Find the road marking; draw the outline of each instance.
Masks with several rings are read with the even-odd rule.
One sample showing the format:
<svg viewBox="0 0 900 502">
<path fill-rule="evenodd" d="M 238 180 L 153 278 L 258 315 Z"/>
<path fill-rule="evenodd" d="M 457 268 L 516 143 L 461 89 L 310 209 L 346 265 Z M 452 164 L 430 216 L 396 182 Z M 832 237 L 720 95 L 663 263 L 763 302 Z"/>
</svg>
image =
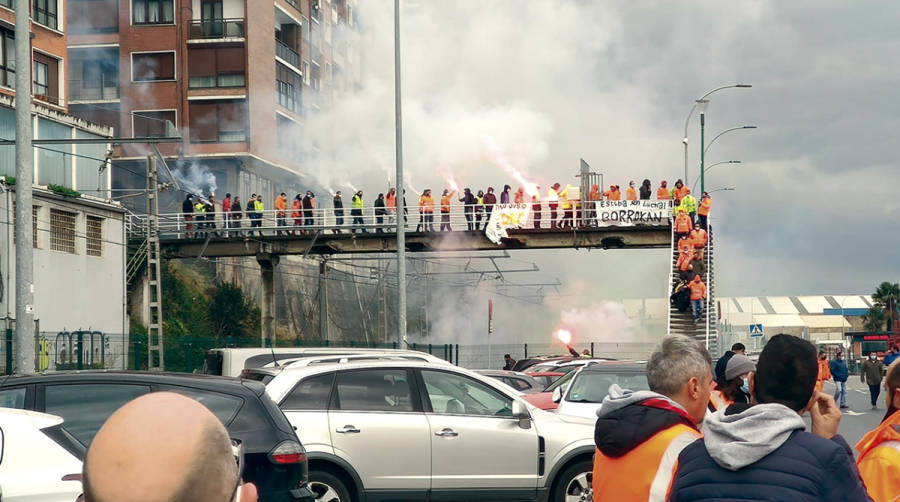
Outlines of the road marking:
<svg viewBox="0 0 900 502">
<path fill-rule="evenodd" d="M 844 414 L 852 416 L 858 416 L 865 415 L 868 413 L 862 412 L 857 412 L 850 410 L 846 410 L 842 412 Z"/>
</svg>

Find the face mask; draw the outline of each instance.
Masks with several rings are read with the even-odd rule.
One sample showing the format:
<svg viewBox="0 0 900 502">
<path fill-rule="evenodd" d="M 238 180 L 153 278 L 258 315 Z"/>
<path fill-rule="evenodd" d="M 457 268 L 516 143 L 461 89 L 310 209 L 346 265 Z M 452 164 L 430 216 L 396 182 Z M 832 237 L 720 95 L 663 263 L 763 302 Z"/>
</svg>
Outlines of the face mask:
<svg viewBox="0 0 900 502">
<path fill-rule="evenodd" d="M 741 388 L 742 392 L 749 396 L 750 395 L 749 380 L 750 379 L 744 378 L 743 381 Z"/>
</svg>

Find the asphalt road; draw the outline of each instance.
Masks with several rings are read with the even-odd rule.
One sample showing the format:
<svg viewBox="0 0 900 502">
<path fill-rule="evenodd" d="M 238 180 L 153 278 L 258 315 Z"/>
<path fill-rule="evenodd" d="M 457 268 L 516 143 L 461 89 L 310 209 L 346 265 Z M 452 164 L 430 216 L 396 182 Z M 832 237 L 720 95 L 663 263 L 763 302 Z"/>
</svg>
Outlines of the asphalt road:
<svg viewBox="0 0 900 502">
<path fill-rule="evenodd" d="M 856 455 L 855 445 L 867 432 L 875 428 L 882 420 L 886 411 L 883 388 L 878 398 L 878 410 L 872 410 L 868 386 L 861 382 L 858 375 L 851 375 L 847 382 L 847 404 L 851 409 L 842 411 L 843 414 L 839 429 L 840 433 L 853 449 Z M 833 383 L 827 381 L 822 391 L 833 395 L 835 387 Z M 809 414 L 804 417 L 809 425 Z"/>
</svg>

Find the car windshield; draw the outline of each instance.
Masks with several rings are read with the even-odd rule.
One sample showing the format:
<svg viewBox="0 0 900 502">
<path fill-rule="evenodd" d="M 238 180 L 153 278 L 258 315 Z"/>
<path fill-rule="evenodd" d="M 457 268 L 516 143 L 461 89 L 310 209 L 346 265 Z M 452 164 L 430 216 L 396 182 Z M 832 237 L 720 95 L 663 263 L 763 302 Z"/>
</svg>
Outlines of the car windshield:
<svg viewBox="0 0 900 502">
<path fill-rule="evenodd" d="M 646 374 L 633 372 L 606 372 L 584 371 L 575 378 L 565 401 L 578 402 L 600 403 L 607 396 L 609 388 L 613 383 L 622 388 L 634 391 L 643 390 L 650 390 Z"/>
</svg>

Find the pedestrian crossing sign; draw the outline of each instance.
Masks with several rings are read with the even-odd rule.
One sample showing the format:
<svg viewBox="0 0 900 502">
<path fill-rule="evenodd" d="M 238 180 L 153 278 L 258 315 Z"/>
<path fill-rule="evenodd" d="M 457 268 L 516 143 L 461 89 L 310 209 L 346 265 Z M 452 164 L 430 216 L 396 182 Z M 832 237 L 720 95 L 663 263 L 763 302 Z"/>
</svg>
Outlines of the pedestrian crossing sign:
<svg viewBox="0 0 900 502">
<path fill-rule="evenodd" d="M 749 327 L 749 333 L 751 337 L 759 337 L 763 336 L 763 328 L 762 324 L 750 324 Z"/>
</svg>

